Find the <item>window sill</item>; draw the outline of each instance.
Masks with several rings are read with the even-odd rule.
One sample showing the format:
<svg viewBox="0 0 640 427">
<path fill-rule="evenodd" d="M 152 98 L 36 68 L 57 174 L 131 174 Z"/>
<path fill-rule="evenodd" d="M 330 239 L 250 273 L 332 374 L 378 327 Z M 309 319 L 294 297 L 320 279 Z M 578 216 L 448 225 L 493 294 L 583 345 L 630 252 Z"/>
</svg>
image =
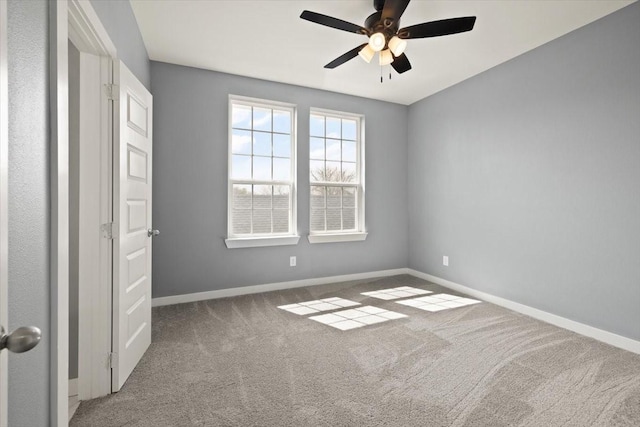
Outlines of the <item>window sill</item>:
<svg viewBox="0 0 640 427">
<path fill-rule="evenodd" d="M 369 233 L 363 232 L 355 232 L 353 233 L 345 233 L 323 234 L 310 234 L 308 237 L 309 243 L 313 244 L 318 243 L 332 243 L 345 242 L 364 241 Z"/>
<path fill-rule="evenodd" d="M 296 235 L 294 236 L 280 236 L 258 237 L 236 238 L 229 238 L 225 239 L 225 243 L 228 249 L 240 248 L 263 247 L 273 246 L 294 245 L 298 244 L 300 237 Z"/>
</svg>

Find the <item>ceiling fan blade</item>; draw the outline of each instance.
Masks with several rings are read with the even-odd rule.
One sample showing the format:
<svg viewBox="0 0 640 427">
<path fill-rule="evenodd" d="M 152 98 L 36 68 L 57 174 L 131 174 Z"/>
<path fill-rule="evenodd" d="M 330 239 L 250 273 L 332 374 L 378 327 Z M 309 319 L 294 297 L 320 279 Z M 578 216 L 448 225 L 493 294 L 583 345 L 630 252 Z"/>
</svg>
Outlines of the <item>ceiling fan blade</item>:
<svg viewBox="0 0 640 427">
<path fill-rule="evenodd" d="M 399 37 L 405 39 L 411 39 L 433 37 L 460 33 L 472 30 L 476 20 L 476 16 L 466 17 L 448 19 L 423 23 L 403 28 L 398 31 Z"/>
<path fill-rule="evenodd" d="M 367 45 L 367 42 L 347 52 L 324 66 L 324 68 L 332 69 L 352 59 L 357 56 L 359 51 Z"/>
<path fill-rule="evenodd" d="M 383 9 L 381 17 L 383 21 L 386 19 L 390 19 L 394 22 L 399 21 L 402 15 L 409 4 L 410 0 L 385 0 Z"/>
<path fill-rule="evenodd" d="M 361 34 L 367 34 L 368 32 L 365 28 L 355 24 L 342 20 L 325 15 L 310 11 L 304 10 L 300 16 L 300 18 L 322 25 L 341 30 L 354 33 Z"/>
<path fill-rule="evenodd" d="M 399 75 L 407 71 L 411 70 L 412 67 L 406 55 L 404 53 L 397 57 L 394 57 L 394 61 L 391 64 L 391 65 Z"/>
</svg>

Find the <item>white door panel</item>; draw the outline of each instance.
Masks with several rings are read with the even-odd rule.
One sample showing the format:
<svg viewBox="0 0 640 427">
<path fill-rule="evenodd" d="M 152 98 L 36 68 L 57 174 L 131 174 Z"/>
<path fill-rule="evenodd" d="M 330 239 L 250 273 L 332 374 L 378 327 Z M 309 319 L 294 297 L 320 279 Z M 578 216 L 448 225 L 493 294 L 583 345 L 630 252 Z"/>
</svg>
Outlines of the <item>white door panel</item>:
<svg viewBox="0 0 640 427">
<path fill-rule="evenodd" d="M 114 145 L 114 215 L 118 224 L 116 241 L 114 245 L 114 305 L 113 348 L 117 358 L 112 370 L 112 390 L 119 391 L 151 343 L 151 238 L 147 233 L 151 227 L 152 175 L 152 96 L 121 61 L 116 66 L 114 81 L 119 90 L 116 114 L 116 141 Z"/>
</svg>

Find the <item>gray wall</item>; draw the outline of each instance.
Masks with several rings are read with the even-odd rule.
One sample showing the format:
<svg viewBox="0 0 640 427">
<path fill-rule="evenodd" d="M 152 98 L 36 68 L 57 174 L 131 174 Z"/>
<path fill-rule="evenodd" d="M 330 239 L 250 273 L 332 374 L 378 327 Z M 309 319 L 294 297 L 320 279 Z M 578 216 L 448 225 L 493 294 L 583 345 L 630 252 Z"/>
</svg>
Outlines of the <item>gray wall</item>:
<svg viewBox="0 0 640 427">
<path fill-rule="evenodd" d="M 153 226 L 161 231 L 161 236 L 153 241 L 153 296 L 157 297 L 284 281 L 406 267 L 408 256 L 408 222 L 406 181 L 407 155 L 407 107 L 350 96 L 151 61 L 151 68 L 154 103 L 154 151 Z M 228 98 L 229 93 L 298 104 L 298 228 L 302 237 L 297 246 L 239 249 L 227 249 L 223 240 L 226 235 L 227 200 Z M 310 245 L 306 238 L 309 228 L 309 200 L 308 125 L 310 107 L 365 114 L 366 120 L 366 224 L 369 235 L 366 241 L 360 242 Z M 296 254 L 298 266 L 290 269 L 288 258 Z"/>
<path fill-rule="evenodd" d="M 138 79 L 148 88 L 150 88 L 150 67 L 148 55 L 136 20 L 129 0 L 91 0 L 92 5 L 97 14 L 108 33 L 117 50 L 118 56 L 127 66 Z"/>
<path fill-rule="evenodd" d="M 34 325 L 42 329 L 43 341 L 30 352 L 18 355 L 9 353 L 9 425 L 13 427 L 31 427 L 48 425 L 49 405 L 49 351 L 50 347 L 49 272 L 49 171 L 48 148 L 49 139 L 48 114 L 48 2 L 44 0 L 23 1 L 19 0 L 9 0 L 8 5 L 8 70 L 9 92 L 9 252 L 8 265 L 9 287 L 9 329 L 24 325 Z"/>
<path fill-rule="evenodd" d="M 68 45 L 69 87 L 69 378 L 78 378 L 78 347 L 79 275 L 79 165 L 80 145 L 79 141 L 80 125 L 79 121 L 80 71 L 80 52 L 70 41 Z"/>
<path fill-rule="evenodd" d="M 636 3 L 594 23 L 409 107 L 409 159 L 410 267 L 502 297 L 631 338 L 640 340 L 640 47 L 640 3 Z M 442 266 L 442 255 L 450 256 L 450 267 Z"/>
</svg>

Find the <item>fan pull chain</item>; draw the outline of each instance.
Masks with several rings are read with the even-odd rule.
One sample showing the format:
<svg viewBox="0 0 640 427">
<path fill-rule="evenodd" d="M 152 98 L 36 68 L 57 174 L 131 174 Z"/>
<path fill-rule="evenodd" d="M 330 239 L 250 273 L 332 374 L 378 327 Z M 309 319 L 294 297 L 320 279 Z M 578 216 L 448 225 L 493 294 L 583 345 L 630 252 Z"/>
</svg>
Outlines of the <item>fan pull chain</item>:
<svg viewBox="0 0 640 427">
<path fill-rule="evenodd" d="M 383 67 L 385 67 L 381 65 L 380 68 L 381 73 L 380 78 L 380 82 L 383 83 L 383 73 L 384 75 Z M 392 74 L 390 69 L 389 72 L 389 78 L 387 79 L 391 80 L 392 78 Z"/>
</svg>

